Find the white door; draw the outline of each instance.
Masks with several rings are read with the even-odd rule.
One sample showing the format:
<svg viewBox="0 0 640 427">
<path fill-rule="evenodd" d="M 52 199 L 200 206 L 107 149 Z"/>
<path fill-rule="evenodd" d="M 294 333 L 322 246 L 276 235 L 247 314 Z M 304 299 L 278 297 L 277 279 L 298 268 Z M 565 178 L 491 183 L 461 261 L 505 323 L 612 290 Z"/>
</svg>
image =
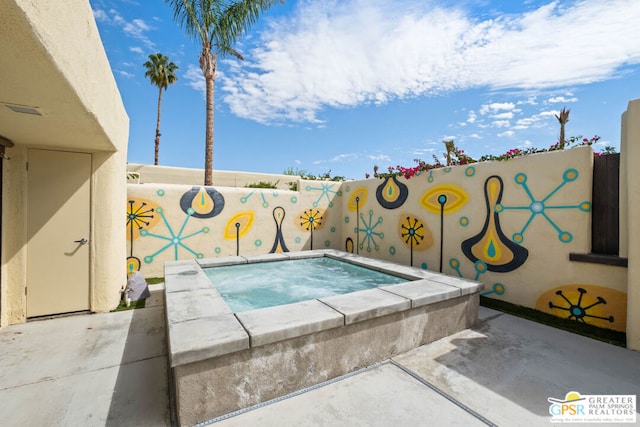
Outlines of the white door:
<svg viewBox="0 0 640 427">
<path fill-rule="evenodd" d="M 89 279 L 90 189 L 92 162 L 91 154 L 31 149 L 28 156 L 27 207 L 27 231 L 28 235 L 27 256 L 27 317 L 64 313 L 90 309 Z"/>
</svg>

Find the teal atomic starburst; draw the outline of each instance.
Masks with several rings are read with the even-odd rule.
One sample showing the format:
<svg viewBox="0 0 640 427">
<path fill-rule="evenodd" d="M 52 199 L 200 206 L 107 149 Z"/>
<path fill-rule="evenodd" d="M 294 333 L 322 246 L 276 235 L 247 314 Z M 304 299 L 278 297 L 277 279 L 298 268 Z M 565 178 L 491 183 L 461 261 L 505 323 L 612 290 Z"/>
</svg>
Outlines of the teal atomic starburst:
<svg viewBox="0 0 640 427">
<path fill-rule="evenodd" d="M 531 202 L 530 204 L 521 206 L 507 206 L 498 203 L 495 207 L 495 212 L 500 213 L 509 210 L 528 210 L 531 214 L 521 230 L 512 235 L 512 240 L 520 245 L 524 240 L 524 235 L 532 221 L 539 216 L 545 219 L 558 233 L 558 239 L 564 243 L 568 243 L 572 241 L 573 235 L 569 232 L 561 228 L 549 215 L 549 211 L 560 209 L 577 209 L 583 212 L 589 212 L 591 209 L 591 202 L 584 201 L 577 204 L 563 205 L 552 205 L 548 203 L 549 199 L 567 184 L 574 181 L 578 178 L 579 174 L 576 169 L 568 169 L 563 173 L 562 182 L 542 199 L 536 199 L 527 185 L 527 176 L 523 173 L 516 174 L 514 178 L 516 184 L 521 186 L 529 198 Z"/>
<path fill-rule="evenodd" d="M 209 232 L 209 227 L 204 227 L 197 231 L 187 235 L 183 235 L 187 224 L 189 220 L 195 211 L 191 208 L 188 209 L 186 217 L 179 231 L 176 233 L 167 220 L 165 216 L 162 208 L 157 208 L 156 212 L 162 219 L 169 233 L 168 236 L 150 233 L 145 229 L 140 230 L 140 235 L 143 237 L 150 237 L 166 241 L 168 241 L 168 243 L 153 254 L 144 257 L 144 262 L 148 264 L 153 262 L 153 259 L 160 254 L 172 247 L 174 248 L 174 259 L 179 260 L 179 249 L 180 247 L 199 258 L 203 258 L 203 254 L 195 251 L 187 246 L 183 241 L 196 235 Z"/>
<path fill-rule="evenodd" d="M 240 199 L 241 203 L 246 204 L 249 199 L 256 194 L 257 194 L 261 197 L 262 201 L 262 207 L 265 208 L 269 207 L 269 204 L 265 195 L 264 191 L 253 190 L 245 196 L 242 196 Z M 277 191 L 273 191 L 272 195 L 275 199 L 279 195 Z"/>
<path fill-rule="evenodd" d="M 341 196 L 343 191 L 339 190 L 332 190 L 333 187 L 339 184 L 333 183 L 332 184 L 326 183 L 322 183 L 320 187 L 313 187 L 309 185 L 306 186 L 306 191 L 318 191 L 321 193 L 317 200 L 312 203 L 313 207 L 318 207 L 321 200 L 326 197 L 329 207 L 333 207 L 333 202 L 332 202 L 330 194 Z"/>
<path fill-rule="evenodd" d="M 360 221 L 363 227 L 356 227 L 354 231 L 357 233 L 363 233 L 364 237 L 360 239 L 359 248 L 364 249 L 365 243 L 367 252 L 371 252 L 372 246 L 377 252 L 380 248 L 376 239 L 384 239 L 384 233 L 374 231 L 383 221 L 383 217 L 378 217 L 377 221 L 373 224 L 373 210 L 369 210 L 369 217 L 368 222 L 365 218 L 363 213 L 360 213 Z"/>
</svg>

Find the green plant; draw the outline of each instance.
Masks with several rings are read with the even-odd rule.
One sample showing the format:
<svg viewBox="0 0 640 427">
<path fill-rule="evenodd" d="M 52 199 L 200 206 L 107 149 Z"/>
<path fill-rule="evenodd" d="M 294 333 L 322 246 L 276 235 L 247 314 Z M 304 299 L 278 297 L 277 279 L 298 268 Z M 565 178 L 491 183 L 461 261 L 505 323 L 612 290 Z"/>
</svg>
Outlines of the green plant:
<svg viewBox="0 0 640 427">
<path fill-rule="evenodd" d="M 447 165 L 443 165 L 435 155 L 433 156 L 434 164 L 429 164 L 420 159 L 413 159 L 418 165 L 414 167 L 405 167 L 399 165 L 395 167 L 391 166 L 387 168 L 387 172 L 378 173 L 379 167 L 375 164 L 373 168 L 374 172 L 373 176 L 382 179 L 394 176 L 403 176 L 407 179 L 426 171 L 447 166 L 462 165 L 476 162 L 475 160 L 465 154 L 463 150 L 458 149 L 452 141 L 443 141 L 447 149 L 447 153 L 444 155 Z M 478 159 L 477 162 L 494 161 L 502 161 L 530 154 L 552 151 L 563 150 L 572 146 L 591 146 L 599 141 L 600 137 L 596 135 L 590 139 L 581 137 L 581 135 L 572 137 L 562 143 L 559 141 L 551 146 L 547 149 L 538 149 L 534 147 L 530 147 L 524 150 L 519 148 L 512 149 L 501 155 L 485 155 Z M 614 147 L 606 146 L 603 152 L 594 152 L 594 156 L 613 154 L 617 153 Z M 364 178 L 370 178 L 370 174 L 366 173 Z"/>
<path fill-rule="evenodd" d="M 278 180 L 274 183 L 266 181 L 261 181 L 258 183 L 250 183 L 245 186 L 247 188 L 259 188 L 276 189 L 279 182 Z"/>
<path fill-rule="evenodd" d="M 170 61 L 168 57 L 160 53 L 149 55 L 149 60 L 142 65 L 147 69 L 144 76 L 149 78 L 152 84 L 159 88 L 157 111 L 157 120 L 155 134 L 155 150 L 154 165 L 158 165 L 159 149 L 161 133 L 160 132 L 160 118 L 162 95 L 162 91 L 167 89 L 169 85 L 174 84 L 178 79 L 175 72 L 178 68 L 176 64 Z"/>
</svg>

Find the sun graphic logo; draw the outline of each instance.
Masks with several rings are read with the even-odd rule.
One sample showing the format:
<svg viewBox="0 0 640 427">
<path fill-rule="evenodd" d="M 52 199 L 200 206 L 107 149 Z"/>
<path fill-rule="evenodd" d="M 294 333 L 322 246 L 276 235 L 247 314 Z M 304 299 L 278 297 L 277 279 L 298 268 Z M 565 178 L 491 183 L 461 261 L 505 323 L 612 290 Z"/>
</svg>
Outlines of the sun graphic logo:
<svg viewBox="0 0 640 427">
<path fill-rule="evenodd" d="M 551 397 L 547 399 L 551 404 L 549 410 L 550 415 L 554 417 L 563 417 L 568 416 L 570 417 L 578 415 L 585 415 L 585 405 L 583 404 L 585 400 L 578 392 L 572 391 L 567 393 L 564 400 Z"/>
<path fill-rule="evenodd" d="M 564 399 L 550 397 L 546 400 L 551 403 L 549 410 L 551 417 L 551 422 L 608 423 L 636 423 L 636 395 L 582 395 L 575 391 L 571 391 L 566 394 Z"/>
</svg>

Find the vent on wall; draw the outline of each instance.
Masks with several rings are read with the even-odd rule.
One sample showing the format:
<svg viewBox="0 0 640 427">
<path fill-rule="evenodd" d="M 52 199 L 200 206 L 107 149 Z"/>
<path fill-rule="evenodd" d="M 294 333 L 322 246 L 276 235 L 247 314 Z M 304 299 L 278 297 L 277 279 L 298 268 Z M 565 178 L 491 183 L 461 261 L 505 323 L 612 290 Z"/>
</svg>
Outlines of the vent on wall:
<svg viewBox="0 0 640 427">
<path fill-rule="evenodd" d="M 27 114 L 34 115 L 42 116 L 43 114 L 35 107 L 27 106 L 23 105 L 11 104 L 3 103 L 4 106 L 10 110 L 17 113 Z"/>
</svg>

